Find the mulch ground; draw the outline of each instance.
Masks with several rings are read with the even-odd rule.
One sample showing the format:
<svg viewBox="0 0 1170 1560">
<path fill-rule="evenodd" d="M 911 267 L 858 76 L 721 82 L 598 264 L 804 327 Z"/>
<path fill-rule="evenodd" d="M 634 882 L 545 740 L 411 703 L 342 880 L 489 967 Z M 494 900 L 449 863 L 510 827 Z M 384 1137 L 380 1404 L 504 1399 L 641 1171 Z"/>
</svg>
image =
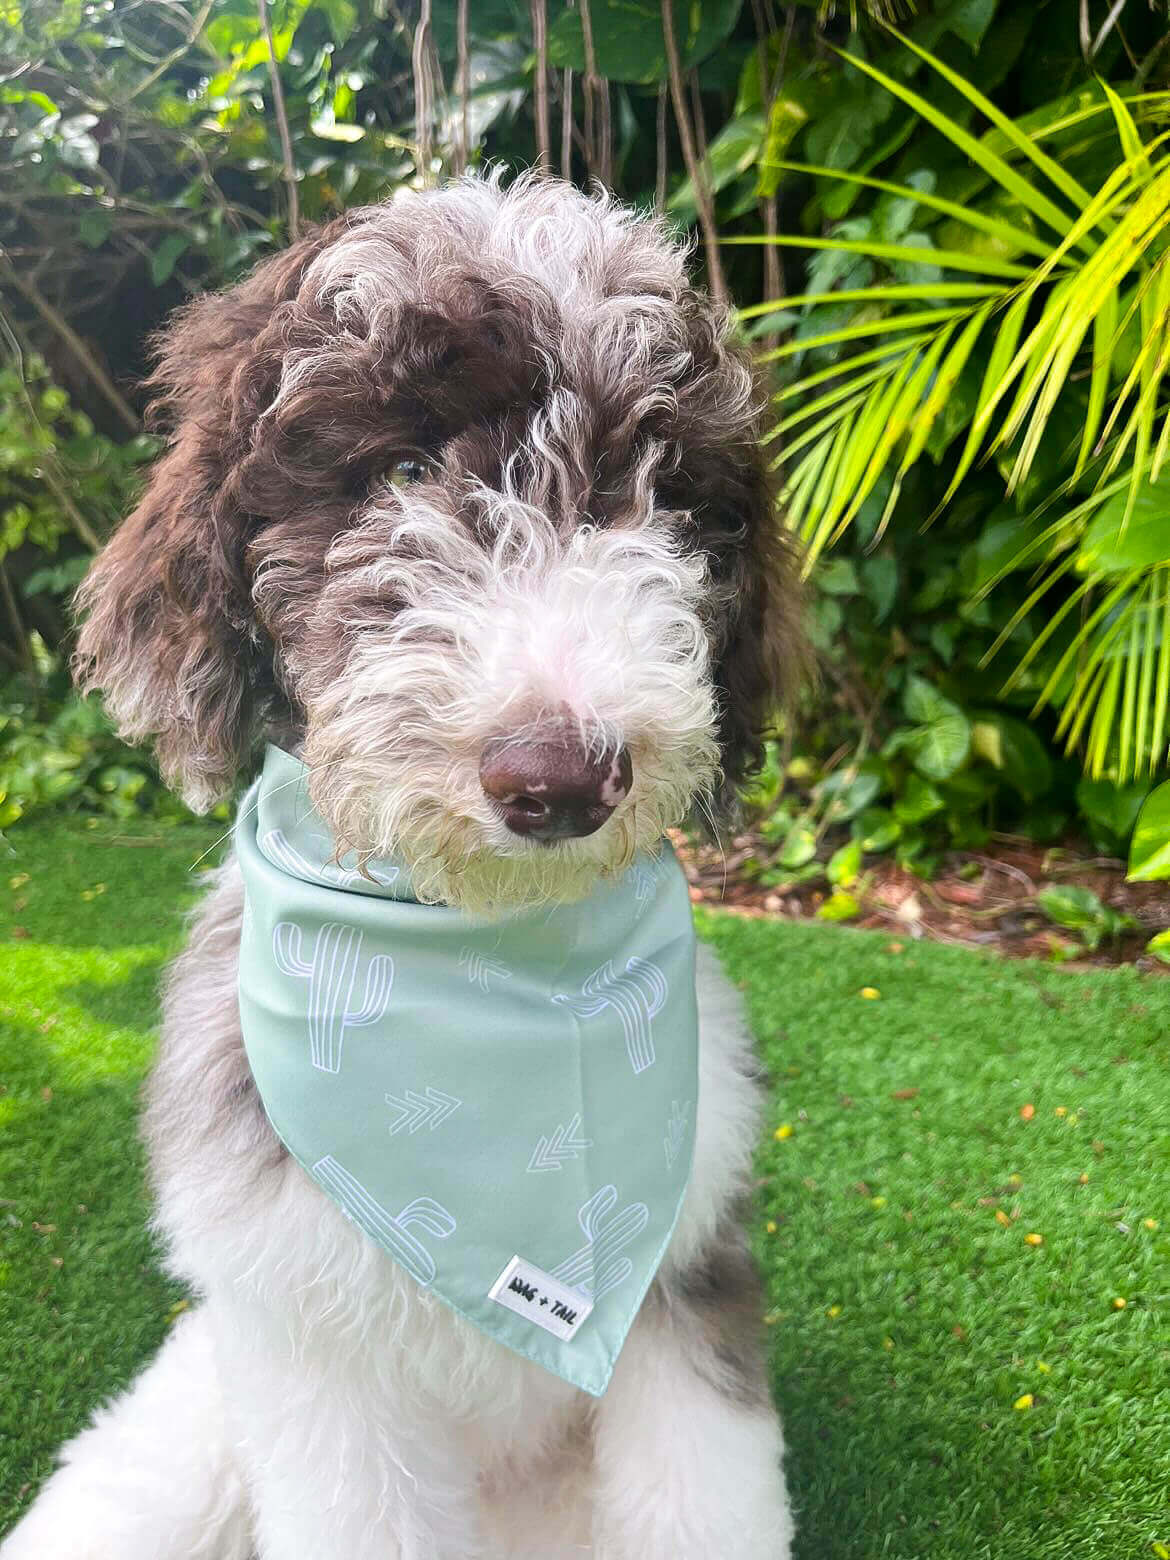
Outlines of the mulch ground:
<svg viewBox="0 0 1170 1560">
<path fill-rule="evenodd" d="M 848 890 L 860 901 L 860 914 L 848 924 L 890 932 L 905 940 L 925 939 L 961 946 L 989 948 L 1007 956 L 1049 959 L 1082 968 L 1126 964 L 1170 974 L 1170 969 L 1143 951 L 1151 936 L 1170 925 L 1170 883 L 1127 883 L 1122 861 L 1093 855 L 1075 846 L 1047 847 L 1013 837 L 998 837 L 982 853 L 952 852 L 929 882 L 897 866 L 892 858 L 872 857 L 860 879 Z M 735 836 L 725 850 L 676 835 L 673 839 L 690 884 L 692 900 L 752 917 L 776 917 L 800 921 L 815 918 L 831 892 L 824 880 L 779 888 L 763 886 L 752 874 L 752 866 L 774 854 L 774 848 L 752 832 Z M 1054 885 L 1089 888 L 1107 906 L 1134 919 L 1136 927 L 1090 951 L 1071 933 L 1051 922 L 1036 905 L 1037 892 Z"/>
</svg>

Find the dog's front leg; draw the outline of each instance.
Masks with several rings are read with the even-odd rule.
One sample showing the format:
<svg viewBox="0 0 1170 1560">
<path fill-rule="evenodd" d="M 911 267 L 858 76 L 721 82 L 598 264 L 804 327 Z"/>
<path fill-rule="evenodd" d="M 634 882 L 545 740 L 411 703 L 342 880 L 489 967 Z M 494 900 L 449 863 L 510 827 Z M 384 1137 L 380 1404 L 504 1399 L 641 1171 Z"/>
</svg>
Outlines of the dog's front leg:
<svg viewBox="0 0 1170 1560">
<path fill-rule="evenodd" d="M 793 1528 L 781 1471 L 782 1439 L 751 1328 L 760 1312 L 749 1317 L 735 1278 L 726 1285 L 708 1271 L 660 1280 L 651 1291 L 616 1368 L 610 1388 L 595 1409 L 596 1496 L 594 1538 L 596 1560 L 788 1560 Z"/>
<path fill-rule="evenodd" d="M 399 1397 L 393 1339 L 339 1337 L 326 1325 L 294 1340 L 280 1320 L 237 1305 L 221 1310 L 222 1346 L 253 1504 L 257 1560 L 483 1560 L 477 1529 L 476 1474 L 458 1448 L 447 1417 Z"/>
</svg>

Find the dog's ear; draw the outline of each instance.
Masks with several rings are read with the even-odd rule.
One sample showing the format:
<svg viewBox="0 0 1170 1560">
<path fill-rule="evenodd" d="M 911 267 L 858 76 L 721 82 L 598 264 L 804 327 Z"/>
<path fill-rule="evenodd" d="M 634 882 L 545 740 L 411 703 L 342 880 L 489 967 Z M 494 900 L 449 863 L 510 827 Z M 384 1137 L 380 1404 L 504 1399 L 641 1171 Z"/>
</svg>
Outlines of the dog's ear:
<svg viewBox="0 0 1170 1560">
<path fill-rule="evenodd" d="M 329 238 L 323 231 L 270 259 L 234 290 L 198 298 L 179 313 L 156 341 L 158 368 L 149 382 L 171 427 L 168 449 L 155 465 L 142 500 L 95 561 L 78 592 L 77 605 L 83 614 L 73 671 L 83 691 L 100 690 L 122 737 L 131 742 L 153 740 L 163 775 L 196 810 L 204 810 L 228 793 L 252 746 L 257 720 L 274 696 L 270 656 L 254 622 L 245 565 L 250 520 L 233 495 L 232 473 L 279 381 L 281 354 L 278 348 L 280 305 L 295 297 L 305 269 Z"/>
<path fill-rule="evenodd" d="M 719 697 L 719 738 L 723 776 L 728 791 L 751 775 L 762 764 L 765 739 L 792 705 L 809 672 L 809 653 L 796 545 L 784 522 L 764 453 L 755 438 L 738 453 L 726 475 L 720 500 L 720 529 L 740 539 L 726 563 L 727 573 L 721 582 L 724 602 L 722 632 L 714 668 L 714 681 Z"/>
<path fill-rule="evenodd" d="M 696 290 L 683 297 L 691 370 L 679 390 L 680 466 L 663 494 L 667 502 L 692 511 L 711 573 L 713 675 L 718 701 L 718 735 L 724 784 L 720 802 L 732 805 L 736 786 L 761 766 L 766 738 L 807 677 L 810 665 L 796 542 L 783 521 L 767 450 L 760 443 L 769 397 L 754 368 L 749 348 L 730 335 L 727 311 Z"/>
</svg>

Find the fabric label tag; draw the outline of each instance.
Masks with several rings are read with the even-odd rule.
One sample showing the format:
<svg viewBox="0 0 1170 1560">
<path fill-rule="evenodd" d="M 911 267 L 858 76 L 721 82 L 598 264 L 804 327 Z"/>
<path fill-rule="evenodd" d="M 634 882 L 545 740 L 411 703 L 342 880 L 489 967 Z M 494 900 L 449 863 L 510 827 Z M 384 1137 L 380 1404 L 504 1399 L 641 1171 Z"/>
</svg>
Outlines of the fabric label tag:
<svg viewBox="0 0 1170 1560">
<path fill-rule="evenodd" d="M 539 1268 L 516 1255 L 506 1266 L 489 1291 L 489 1298 L 564 1341 L 571 1341 L 593 1309 L 593 1303 L 579 1291 L 569 1287 Z"/>
</svg>

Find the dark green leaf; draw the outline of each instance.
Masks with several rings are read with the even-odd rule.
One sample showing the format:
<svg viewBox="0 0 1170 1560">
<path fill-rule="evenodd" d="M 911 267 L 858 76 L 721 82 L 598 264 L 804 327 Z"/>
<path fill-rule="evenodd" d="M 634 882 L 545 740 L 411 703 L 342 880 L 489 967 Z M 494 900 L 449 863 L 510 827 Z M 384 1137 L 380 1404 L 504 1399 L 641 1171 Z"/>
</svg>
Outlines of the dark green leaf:
<svg viewBox="0 0 1170 1560">
<path fill-rule="evenodd" d="M 108 237 L 114 225 L 114 213 L 109 207 L 93 206 L 84 211 L 78 225 L 78 232 L 81 242 L 88 248 L 95 249 L 100 247 Z"/>
<path fill-rule="evenodd" d="M 1109 779 L 1093 779 L 1086 776 L 1079 781 L 1076 790 L 1076 801 L 1082 812 L 1098 830 L 1106 836 L 1121 841 L 1127 839 L 1133 829 L 1149 789 L 1146 783 L 1120 785 Z"/>
<path fill-rule="evenodd" d="M 649 84 L 663 81 L 668 76 L 660 7 L 645 0 L 592 0 L 591 15 L 597 71 L 609 81 Z M 740 0 L 674 0 L 675 37 L 683 68 L 691 68 L 709 55 L 730 33 L 742 5 Z M 549 30 L 549 60 L 554 66 L 583 72 L 585 67 L 584 44 L 580 9 L 566 10 Z"/>
<path fill-rule="evenodd" d="M 179 258 L 189 247 L 189 239 L 185 233 L 173 233 L 166 236 L 152 255 L 150 269 L 151 279 L 155 286 L 159 286 L 170 277 Z"/>
<path fill-rule="evenodd" d="M 852 826 L 853 838 L 858 841 L 862 850 L 867 853 L 881 853 L 891 848 L 898 840 L 902 831 L 902 824 L 885 808 L 869 808 L 855 819 Z"/>
<path fill-rule="evenodd" d="M 1033 801 L 1051 789 L 1053 776 L 1051 762 L 1045 747 L 1034 730 L 1023 721 L 997 712 L 985 712 L 976 717 L 971 729 L 971 743 L 973 751 L 1000 772 L 1004 778 L 1025 800 Z"/>
<path fill-rule="evenodd" d="M 1086 530 L 1077 553 L 1077 569 L 1084 574 L 1123 573 L 1135 568 L 1145 568 L 1170 561 L 1170 478 L 1152 486 L 1148 484 L 1141 488 L 1134 508 L 1126 524 L 1127 491 L 1120 492 L 1099 508 Z"/>
<path fill-rule="evenodd" d="M 1135 827 L 1129 855 L 1128 876 L 1131 881 L 1149 881 L 1170 878 L 1170 782 L 1166 782 L 1153 791 L 1143 805 Z"/>
</svg>

